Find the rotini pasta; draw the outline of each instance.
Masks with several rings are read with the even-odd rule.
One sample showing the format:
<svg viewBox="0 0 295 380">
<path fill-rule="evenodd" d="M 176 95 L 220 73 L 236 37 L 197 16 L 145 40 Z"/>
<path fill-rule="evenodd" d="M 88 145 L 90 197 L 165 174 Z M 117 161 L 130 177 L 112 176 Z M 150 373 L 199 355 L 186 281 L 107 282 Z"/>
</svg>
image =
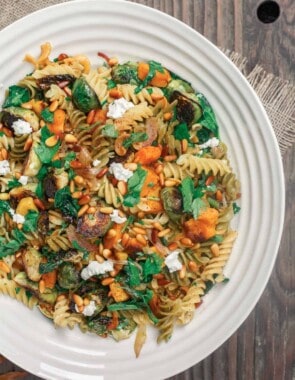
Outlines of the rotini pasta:
<svg viewBox="0 0 295 380">
<path fill-rule="evenodd" d="M 177 77 L 156 61 L 118 63 L 115 58 L 98 67 L 93 67 L 86 56 L 61 54 L 53 61 L 50 56 L 51 44 L 44 43 L 39 59 L 27 55 L 26 60 L 34 65 L 33 72 L 8 90 L 0 116 L 0 293 L 15 298 L 31 308 L 37 305 L 41 313 L 61 328 L 79 326 L 82 332 L 90 332 L 102 337 L 110 336 L 117 341 L 129 338 L 136 329 L 134 350 L 137 357 L 146 341 L 147 326 L 152 325 L 159 330 L 158 342 L 170 340 L 175 326 L 190 323 L 210 286 L 225 281 L 224 268 L 229 259 L 237 233 L 231 230 L 231 220 L 239 208 L 235 202 L 240 196 L 240 184 L 227 159 L 227 147 L 219 138 L 219 130 L 213 111 L 203 95 L 193 89 L 189 83 Z"/>
</svg>

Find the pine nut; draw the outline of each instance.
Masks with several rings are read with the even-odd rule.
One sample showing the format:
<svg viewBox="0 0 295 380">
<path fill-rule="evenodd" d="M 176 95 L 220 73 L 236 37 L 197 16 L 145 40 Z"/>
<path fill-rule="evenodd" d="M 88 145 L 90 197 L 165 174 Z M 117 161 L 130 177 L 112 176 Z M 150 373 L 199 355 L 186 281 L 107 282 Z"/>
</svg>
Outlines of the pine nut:
<svg viewBox="0 0 295 380">
<path fill-rule="evenodd" d="M 8 152 L 5 148 L 1 148 L 1 152 L 3 159 L 3 160 L 7 160 L 8 156 Z"/>
<path fill-rule="evenodd" d="M 120 91 L 116 88 L 114 88 L 109 91 L 109 96 L 115 99 L 118 99 L 122 97 L 122 95 L 121 91 Z"/>
<path fill-rule="evenodd" d="M 48 111 L 53 112 L 57 109 L 58 105 L 58 101 L 56 100 L 55 100 L 50 104 L 49 109 L 50 110 Z"/>
<path fill-rule="evenodd" d="M 78 309 L 81 314 L 84 310 L 84 305 L 80 305 L 82 306 L 78 306 Z"/>
<path fill-rule="evenodd" d="M 36 198 L 32 201 L 34 201 L 34 203 L 38 209 L 40 209 L 44 211 L 46 209 L 44 203 L 38 198 Z"/>
<path fill-rule="evenodd" d="M 10 199 L 10 194 L 8 193 L 0 193 L 0 200 L 6 200 Z"/>
<path fill-rule="evenodd" d="M 166 229 L 165 229 L 159 232 L 158 235 L 159 238 L 163 237 L 168 234 L 171 230 L 172 229 L 168 228 Z"/>
<path fill-rule="evenodd" d="M 139 219 L 143 219 L 145 217 L 145 213 L 143 211 L 139 211 L 137 215 Z"/>
<path fill-rule="evenodd" d="M 173 251 L 178 248 L 178 244 L 176 242 L 172 242 L 172 243 L 168 245 L 168 249 L 171 251 Z"/>
<path fill-rule="evenodd" d="M 89 203 L 91 199 L 92 198 L 88 195 L 84 195 L 79 199 L 78 204 L 81 205 L 85 205 Z"/>
<path fill-rule="evenodd" d="M 134 171 L 137 169 L 137 164 L 135 163 L 126 163 L 125 162 L 124 167 L 129 170 Z"/>
<path fill-rule="evenodd" d="M 163 165 L 159 164 L 156 168 L 155 170 L 156 174 L 160 175 L 159 174 L 163 171 Z"/>
<path fill-rule="evenodd" d="M 77 217 L 79 217 L 85 214 L 87 211 L 89 207 L 89 205 L 86 205 L 82 206 L 82 207 L 79 211 L 77 215 L 79 216 Z"/>
<path fill-rule="evenodd" d="M 97 174 L 96 178 L 98 178 L 98 179 L 103 177 L 108 171 L 108 168 L 104 168 Z"/>
<path fill-rule="evenodd" d="M 169 179 L 164 182 L 165 187 L 171 187 L 175 186 L 179 184 L 180 183 L 173 179 L 171 180 Z"/>
<path fill-rule="evenodd" d="M 192 239 L 187 238 L 183 238 L 179 241 L 183 244 L 182 245 L 189 247 L 192 247 L 193 245 L 192 241 L 190 240 Z"/>
<path fill-rule="evenodd" d="M 181 147 L 182 153 L 186 153 L 188 146 L 188 141 L 186 139 L 182 139 L 181 142 Z"/>
<path fill-rule="evenodd" d="M 92 110 L 88 113 L 87 118 L 86 120 L 87 124 L 92 124 L 94 120 L 95 112 L 96 112 L 94 108 L 93 110 Z"/>
<path fill-rule="evenodd" d="M 186 274 L 186 267 L 187 266 L 183 265 L 181 270 L 179 272 L 179 277 L 180 279 L 184 279 L 184 278 Z"/>
<path fill-rule="evenodd" d="M 117 233 L 115 229 L 110 229 L 107 234 L 107 237 L 108 239 L 113 238 L 117 236 Z"/>
<path fill-rule="evenodd" d="M 164 161 L 169 162 L 173 161 L 177 159 L 177 156 L 175 155 L 167 155 L 164 157 Z"/>
<path fill-rule="evenodd" d="M 109 57 L 108 63 L 110 67 L 112 67 L 118 64 L 118 59 L 115 57 L 111 57 L 110 59 Z"/>
<path fill-rule="evenodd" d="M 130 238 L 130 237 L 128 233 L 124 233 L 122 237 L 122 238 L 121 242 L 123 246 L 126 246 Z"/>
<path fill-rule="evenodd" d="M 119 251 L 115 253 L 115 256 L 117 260 L 121 260 L 124 261 L 128 259 L 128 253 Z"/>
<path fill-rule="evenodd" d="M 89 298 L 84 298 L 83 301 L 84 306 L 88 306 L 90 303 L 90 302 Z"/>
<path fill-rule="evenodd" d="M 119 181 L 117 185 L 117 187 L 122 196 L 126 195 L 127 191 L 127 183 L 123 181 Z"/>
<path fill-rule="evenodd" d="M 172 113 L 171 112 L 167 112 L 163 114 L 163 117 L 165 121 L 167 121 L 171 120 L 172 116 Z"/>
<path fill-rule="evenodd" d="M 96 256 L 95 254 L 95 257 L 96 261 L 97 261 L 102 264 L 102 262 L 103 264 L 105 260 L 104 259 L 104 258 L 97 254 Z"/>
<path fill-rule="evenodd" d="M 102 207 L 98 210 L 102 213 L 105 214 L 112 214 L 113 210 L 113 208 L 111 207 Z"/>
<path fill-rule="evenodd" d="M 161 231 L 165 228 L 158 222 L 154 222 L 153 225 L 154 228 L 160 231 Z"/>
<path fill-rule="evenodd" d="M 72 198 L 77 199 L 81 198 L 83 194 L 82 193 L 81 191 L 76 191 L 72 193 Z"/>
<path fill-rule="evenodd" d="M 21 105 L 22 108 L 29 109 L 31 110 L 33 107 L 31 101 L 23 103 Z"/>
<path fill-rule="evenodd" d="M 211 251 L 214 257 L 215 255 L 215 257 L 219 256 L 220 252 L 218 244 L 214 243 L 210 248 Z"/>
<path fill-rule="evenodd" d="M 159 175 L 159 181 L 161 186 L 163 187 L 165 183 L 165 181 L 164 176 L 162 171 Z"/>
<path fill-rule="evenodd" d="M 45 144 L 46 146 L 50 147 L 54 147 L 57 143 L 59 139 L 56 135 L 54 135 L 46 139 Z"/>
<path fill-rule="evenodd" d="M 119 272 L 119 270 L 114 270 L 110 272 L 110 276 L 112 277 L 116 277 Z"/>
<path fill-rule="evenodd" d="M 23 226 L 23 224 L 19 223 L 18 222 L 17 227 L 19 230 L 22 230 Z"/>
<path fill-rule="evenodd" d="M 46 125 L 44 121 L 45 120 L 40 120 L 39 124 L 42 129 L 45 125 Z"/>
<path fill-rule="evenodd" d="M 40 280 L 39 283 L 39 291 L 41 294 L 44 293 L 45 289 L 45 281 L 44 280 Z"/>
<path fill-rule="evenodd" d="M 87 214 L 94 214 L 96 212 L 96 208 L 94 207 L 89 207 L 87 211 Z"/>
<path fill-rule="evenodd" d="M 74 135 L 70 134 L 66 134 L 64 138 L 64 140 L 66 143 L 70 143 L 73 144 L 77 143 L 78 140 Z"/>
<path fill-rule="evenodd" d="M 71 180 L 70 183 L 70 192 L 73 193 L 75 192 L 75 184 L 73 180 Z"/>
<path fill-rule="evenodd" d="M 141 244 L 145 246 L 146 244 L 146 239 L 142 236 L 144 235 L 138 234 L 136 236 L 136 240 Z"/>
<path fill-rule="evenodd" d="M 23 149 L 24 153 L 25 152 L 29 151 L 32 145 L 33 141 L 31 137 L 28 137 L 28 138 L 25 143 Z"/>
<path fill-rule="evenodd" d="M 1 270 L 6 273 L 8 273 L 6 274 L 10 273 L 10 269 L 8 265 L 3 261 L 0 261 L 0 270 Z"/>
<path fill-rule="evenodd" d="M 194 261 L 190 261 L 188 264 L 189 269 L 193 272 L 195 273 L 197 272 L 199 267 L 198 266 Z"/>
<path fill-rule="evenodd" d="M 58 296 L 56 300 L 58 301 L 56 302 L 59 302 L 65 299 L 66 299 L 65 295 L 62 294 Z"/>
<path fill-rule="evenodd" d="M 140 234 L 144 235 L 146 234 L 146 230 L 142 228 L 138 227 L 133 227 L 133 230 L 136 234 Z"/>
<path fill-rule="evenodd" d="M 20 179 L 21 175 L 21 173 L 19 172 L 15 172 L 15 175 L 14 175 L 16 179 Z"/>
<path fill-rule="evenodd" d="M 83 301 L 82 297 L 78 296 L 80 295 L 74 294 L 73 295 L 73 300 L 78 307 L 83 305 Z"/>
<path fill-rule="evenodd" d="M 154 101 L 158 101 L 164 98 L 164 95 L 162 94 L 156 94 L 152 93 L 151 95 L 151 99 Z"/>
<path fill-rule="evenodd" d="M 102 254 L 105 259 L 107 259 L 112 255 L 112 251 L 109 249 L 105 249 L 107 248 L 103 249 Z"/>
<path fill-rule="evenodd" d="M 114 278 L 113 277 L 109 277 L 104 279 L 101 281 L 101 283 L 103 286 L 107 286 L 114 282 Z"/>
<path fill-rule="evenodd" d="M 222 190 L 217 190 L 215 195 L 216 199 L 216 200 L 221 202 L 223 199 L 223 195 L 221 191 Z"/>
</svg>

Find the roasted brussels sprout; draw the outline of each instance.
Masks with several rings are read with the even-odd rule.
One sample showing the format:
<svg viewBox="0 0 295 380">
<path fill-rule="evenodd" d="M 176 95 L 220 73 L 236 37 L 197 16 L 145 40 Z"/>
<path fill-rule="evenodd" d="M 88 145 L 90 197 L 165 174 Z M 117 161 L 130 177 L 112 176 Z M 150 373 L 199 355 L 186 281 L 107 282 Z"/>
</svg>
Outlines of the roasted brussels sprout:
<svg viewBox="0 0 295 380">
<path fill-rule="evenodd" d="M 87 113 L 93 109 L 102 107 L 101 106 L 99 100 L 95 92 L 89 85 L 84 77 L 79 77 L 81 78 L 76 79 L 73 86 L 72 93 L 72 98 L 75 105 L 78 109 L 85 113 Z"/>
<path fill-rule="evenodd" d="M 41 254 L 35 249 L 33 248 L 28 248 L 23 252 L 22 257 L 23 262 L 26 273 L 29 279 L 33 281 L 38 281 L 41 279 L 41 275 L 39 272 L 39 266 L 41 262 L 42 258 Z"/>
<path fill-rule="evenodd" d="M 171 94 L 170 101 L 177 100 L 176 110 L 177 114 L 177 118 L 180 122 L 184 122 L 189 125 L 197 122 L 201 118 L 202 114 L 202 109 L 199 104 L 195 95 L 196 94 L 185 93 L 185 94 L 178 91 L 173 91 L 172 96 Z"/>
<path fill-rule="evenodd" d="M 182 214 L 182 196 L 180 190 L 174 187 L 166 187 L 161 190 L 160 196 L 165 210 L 170 219 L 176 223 L 180 221 Z"/>
<path fill-rule="evenodd" d="M 35 183 L 29 183 L 29 184 L 22 186 L 13 188 L 10 192 L 10 202 L 11 206 L 15 209 L 17 206 L 20 200 L 27 197 L 32 197 L 36 194 L 35 193 L 37 186 L 37 184 Z"/>
<path fill-rule="evenodd" d="M 133 332 L 137 326 L 137 325 L 133 320 L 123 319 L 119 324 L 117 328 L 113 330 L 110 331 L 111 336 L 117 341 L 120 341 L 124 339 L 128 339 Z"/>
<path fill-rule="evenodd" d="M 112 77 L 115 82 L 119 84 L 137 84 L 138 80 L 137 71 L 137 64 L 134 62 L 128 62 L 124 64 L 120 64 L 114 67 L 112 73 Z"/>
<path fill-rule="evenodd" d="M 37 225 L 38 231 L 43 237 L 43 238 L 47 235 L 49 228 L 49 216 L 47 211 L 41 211 L 39 215 L 38 221 Z"/>
<path fill-rule="evenodd" d="M 111 218 L 108 214 L 104 214 L 98 211 L 94 214 L 85 214 L 78 219 L 77 228 L 77 232 L 88 238 L 100 237 L 104 236 L 111 226 L 112 224 Z"/>
<path fill-rule="evenodd" d="M 14 132 L 12 125 L 15 121 L 19 120 L 19 117 L 16 116 L 8 112 L 4 111 L 3 110 L 0 114 L 0 120 L 3 125 L 3 126 L 7 128 L 13 132 Z"/>
<path fill-rule="evenodd" d="M 194 90 L 191 85 L 187 82 L 181 79 L 175 79 L 171 81 L 170 81 L 166 89 L 168 97 L 172 96 L 171 95 L 174 91 L 178 91 L 182 93 L 194 93 Z"/>
<path fill-rule="evenodd" d="M 90 331 L 95 333 L 98 335 L 104 335 L 109 332 L 108 331 L 107 326 L 111 323 L 112 317 L 107 315 L 100 315 L 102 314 L 90 319 L 87 323 L 88 327 Z"/>
<path fill-rule="evenodd" d="M 39 144 L 36 142 L 34 142 L 30 150 L 30 152 L 28 156 L 26 162 L 25 160 L 23 175 L 31 177 L 35 177 L 38 173 L 41 168 L 42 164 L 38 156 L 35 151 L 35 149 Z"/>
<path fill-rule="evenodd" d="M 47 176 L 43 179 L 43 183 L 44 193 L 47 198 L 54 198 L 57 190 L 56 180 L 52 172 L 46 175 Z"/>
<path fill-rule="evenodd" d="M 59 286 L 60 286 L 65 289 L 71 289 L 76 288 L 80 281 L 80 278 L 79 271 L 77 271 L 75 266 L 73 263 L 67 262 L 62 264 L 61 265 L 58 270 L 58 274 L 57 279 Z"/>
<path fill-rule="evenodd" d="M 28 278 L 25 272 L 20 272 L 14 277 L 14 281 L 20 286 L 28 290 L 30 290 L 33 295 L 41 301 L 51 304 L 55 303 L 57 297 L 57 293 L 56 289 L 52 289 L 46 288 L 45 289 L 43 293 L 39 293 L 38 282 L 34 282 L 28 279 Z"/>
<path fill-rule="evenodd" d="M 38 86 L 42 89 L 45 90 L 49 88 L 51 84 L 58 84 L 64 82 L 72 83 L 75 79 L 76 78 L 71 75 L 67 74 L 63 74 L 61 75 L 49 75 L 45 77 L 38 79 L 37 82 Z"/>
<path fill-rule="evenodd" d="M 37 115 L 36 115 L 34 111 L 20 107 L 12 107 L 5 108 L 4 119 L 8 123 L 12 123 L 9 125 L 12 125 L 13 121 L 16 121 L 17 119 L 21 119 L 29 123 L 33 130 L 33 131 L 37 131 L 39 128 L 39 119 Z M 9 118 L 7 114 L 7 113 L 17 118 L 12 121 L 13 117 L 10 120 Z"/>
</svg>

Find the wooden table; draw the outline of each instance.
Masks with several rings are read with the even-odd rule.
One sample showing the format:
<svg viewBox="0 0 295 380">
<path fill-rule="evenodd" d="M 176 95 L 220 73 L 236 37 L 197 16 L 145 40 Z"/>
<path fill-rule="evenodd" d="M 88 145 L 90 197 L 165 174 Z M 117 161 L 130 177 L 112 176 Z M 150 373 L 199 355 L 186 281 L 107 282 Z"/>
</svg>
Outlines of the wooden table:
<svg viewBox="0 0 295 380">
<path fill-rule="evenodd" d="M 286 183 L 286 213 L 284 231 L 278 256 L 271 278 L 259 302 L 250 315 L 235 334 L 209 357 L 186 371 L 170 379 L 177 380 L 288 380 L 295 380 L 295 330 L 294 309 L 295 305 L 294 290 L 294 255 L 292 259 L 295 243 L 295 204 L 293 198 L 295 191 L 295 146 L 286 152 L 283 158 Z M 166 12 L 185 22 L 205 36 L 219 47 L 237 51 L 248 58 L 250 67 L 254 67 L 257 63 L 261 65 L 269 72 L 295 83 L 295 72 L 294 68 L 295 56 L 295 0 L 277 0 L 281 11 L 279 19 L 273 23 L 265 24 L 259 21 L 256 14 L 257 7 L 260 2 L 253 0 L 131 0 Z M 8 361 L 4 361 L 0 366 L 0 380 L 9 379 L 5 373 L 9 371 L 20 371 L 20 369 Z M 28 374 L 22 378 L 28 380 L 35 380 L 40 378 Z M 30 6 L 35 3 L 37 8 L 37 0 L 30 1 Z"/>
</svg>

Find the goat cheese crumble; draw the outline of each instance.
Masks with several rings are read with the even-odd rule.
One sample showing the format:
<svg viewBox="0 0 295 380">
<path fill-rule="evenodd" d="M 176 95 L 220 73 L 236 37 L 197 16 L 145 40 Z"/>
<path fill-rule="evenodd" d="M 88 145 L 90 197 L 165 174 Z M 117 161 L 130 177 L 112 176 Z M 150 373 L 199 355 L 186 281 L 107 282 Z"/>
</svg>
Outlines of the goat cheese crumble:
<svg viewBox="0 0 295 380">
<path fill-rule="evenodd" d="M 90 301 L 90 302 L 86 307 L 85 305 L 82 313 L 84 316 L 88 316 L 88 317 L 93 315 L 96 309 L 96 305 L 95 301 Z M 75 305 L 75 309 L 78 314 L 80 312 L 78 307 L 79 306 Z"/>
<path fill-rule="evenodd" d="M 23 224 L 25 222 L 25 218 L 24 216 L 20 214 L 15 214 L 14 212 L 13 217 L 13 222 L 17 223 L 18 224 Z"/>
<path fill-rule="evenodd" d="M 82 276 L 83 280 L 87 280 L 93 276 L 95 275 L 104 274 L 107 272 L 111 271 L 114 269 L 114 265 L 112 261 L 107 260 L 102 263 L 100 263 L 96 261 L 91 261 L 88 265 L 88 266 L 83 269 L 81 273 L 81 278 Z"/>
<path fill-rule="evenodd" d="M 19 119 L 12 123 L 12 127 L 14 131 L 15 135 L 19 135 L 28 134 L 32 132 L 32 127 L 31 129 L 30 123 L 27 122 L 23 120 Z"/>
<path fill-rule="evenodd" d="M 126 222 L 127 220 L 127 218 L 125 217 L 120 217 L 119 214 L 119 210 L 113 210 L 113 211 L 110 215 L 111 220 L 116 223 L 118 224 L 122 224 Z"/>
<path fill-rule="evenodd" d="M 4 160 L 0 161 L 0 175 L 3 176 L 4 176 L 10 173 L 11 172 L 9 164 L 9 161 L 7 160 Z"/>
<path fill-rule="evenodd" d="M 181 250 L 175 250 L 171 252 L 170 253 L 165 259 L 165 263 L 168 268 L 170 273 L 174 272 L 181 269 L 182 268 L 182 264 L 179 260 L 178 258 L 180 251 Z"/>
<path fill-rule="evenodd" d="M 219 140 L 216 138 L 214 137 L 210 139 L 203 144 L 202 144 L 198 146 L 202 149 L 211 148 L 217 147 L 219 144 Z"/>
<path fill-rule="evenodd" d="M 109 109 L 107 113 L 107 117 L 109 117 L 113 119 L 117 119 L 123 116 L 125 112 L 129 109 L 134 107 L 134 105 L 132 102 L 128 102 L 125 98 L 120 98 L 115 100 L 109 105 Z"/>
<path fill-rule="evenodd" d="M 22 176 L 18 179 L 18 183 L 19 182 L 23 185 L 27 185 L 28 181 L 28 176 Z"/>
<path fill-rule="evenodd" d="M 130 170 L 129 169 L 125 169 L 123 165 L 120 163 L 112 163 L 109 168 L 109 172 L 114 175 L 114 177 L 118 180 L 120 180 L 125 182 L 129 181 L 127 180 L 132 177 L 134 173 Z"/>
<path fill-rule="evenodd" d="M 92 166 L 95 167 L 96 167 L 100 165 L 101 161 L 96 159 L 94 161 L 93 159 Z"/>
</svg>

